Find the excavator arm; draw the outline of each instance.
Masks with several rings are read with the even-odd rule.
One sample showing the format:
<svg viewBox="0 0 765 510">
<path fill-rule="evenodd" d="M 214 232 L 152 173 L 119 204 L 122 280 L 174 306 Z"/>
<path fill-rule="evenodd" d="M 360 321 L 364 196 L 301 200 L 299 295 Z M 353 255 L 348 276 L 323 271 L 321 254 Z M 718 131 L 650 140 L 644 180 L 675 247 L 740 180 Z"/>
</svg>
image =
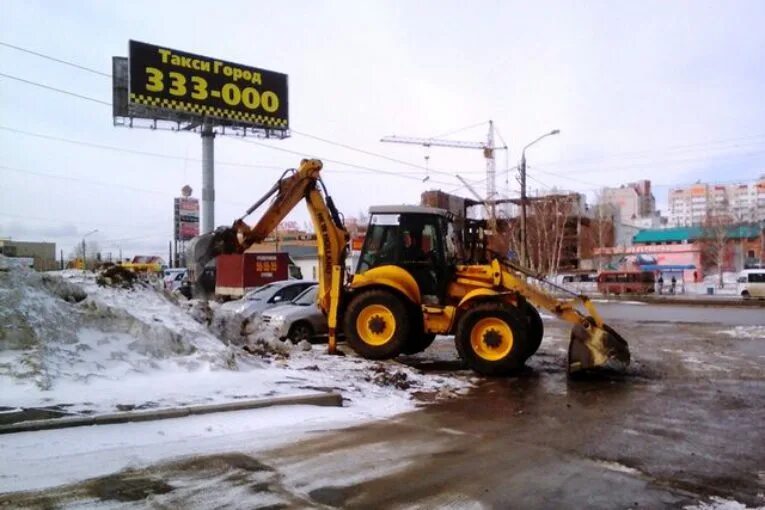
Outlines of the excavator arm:
<svg viewBox="0 0 765 510">
<path fill-rule="evenodd" d="M 192 274 L 199 274 L 206 263 L 221 254 L 243 253 L 254 244 L 261 243 L 270 235 L 299 202 L 305 200 L 316 232 L 319 268 L 318 275 L 319 288 L 317 302 L 323 312 L 327 315 L 330 335 L 329 342 L 330 353 L 335 351 L 337 317 L 345 276 L 345 263 L 350 237 L 332 200 L 327 193 L 320 178 L 322 162 L 314 159 L 301 160 L 299 168 L 286 174 L 260 199 L 256 202 L 230 227 L 219 227 L 213 232 L 199 236 L 191 241 L 188 251 Z M 250 226 L 243 220 L 272 197 L 270 204 L 257 222 Z"/>
</svg>

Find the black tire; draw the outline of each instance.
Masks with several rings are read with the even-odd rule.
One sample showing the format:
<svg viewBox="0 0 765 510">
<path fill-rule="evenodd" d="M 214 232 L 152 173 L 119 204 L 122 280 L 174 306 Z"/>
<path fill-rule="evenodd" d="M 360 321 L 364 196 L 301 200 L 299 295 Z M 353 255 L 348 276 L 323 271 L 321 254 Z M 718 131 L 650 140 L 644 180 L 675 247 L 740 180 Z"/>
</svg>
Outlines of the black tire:
<svg viewBox="0 0 765 510">
<path fill-rule="evenodd" d="M 749 300 L 751 297 L 750 293 L 746 290 L 742 291 L 741 295 L 744 300 Z"/>
<path fill-rule="evenodd" d="M 402 349 L 402 353 L 407 355 L 416 354 L 425 351 L 433 342 L 435 340 L 436 334 L 417 331 L 413 331 Z"/>
<path fill-rule="evenodd" d="M 299 321 L 292 325 L 290 328 L 287 336 L 291 342 L 296 344 L 303 340 L 309 341 L 314 336 L 314 332 L 312 326 L 307 322 L 303 321 Z"/>
<path fill-rule="evenodd" d="M 537 352 L 541 344 L 544 334 L 544 325 L 541 316 L 535 307 L 526 301 L 524 308 L 527 319 L 527 344 L 526 357 L 527 359 Z"/>
<path fill-rule="evenodd" d="M 376 360 L 394 358 L 402 352 L 410 332 L 410 323 L 407 308 L 400 298 L 391 292 L 383 290 L 370 290 L 358 294 L 351 298 L 344 315 L 344 329 L 346 341 L 354 351 L 363 357 Z M 363 330 L 358 329 L 359 324 Z"/>
<path fill-rule="evenodd" d="M 460 320 L 456 331 L 455 342 L 459 353 L 469 367 L 478 373 L 487 376 L 507 376 L 522 367 L 528 350 L 526 337 L 527 321 L 523 313 L 510 305 L 502 303 L 483 303 L 475 306 L 466 312 Z M 475 326 L 482 328 L 487 332 L 482 338 L 476 342 L 478 348 L 483 350 L 483 354 L 477 351 L 471 340 Z M 502 322 L 510 332 L 512 337 L 508 338 L 496 329 L 500 327 Z M 492 323 L 491 318 L 496 323 L 497 327 L 487 326 L 485 320 Z M 486 337 L 492 332 L 499 336 L 495 339 Z M 501 343 L 497 346 L 493 346 L 488 342 L 493 340 Z M 507 346 L 506 351 L 502 348 L 503 344 Z M 499 352 L 492 352 L 497 348 Z M 499 357 L 490 359 L 494 355 Z"/>
</svg>

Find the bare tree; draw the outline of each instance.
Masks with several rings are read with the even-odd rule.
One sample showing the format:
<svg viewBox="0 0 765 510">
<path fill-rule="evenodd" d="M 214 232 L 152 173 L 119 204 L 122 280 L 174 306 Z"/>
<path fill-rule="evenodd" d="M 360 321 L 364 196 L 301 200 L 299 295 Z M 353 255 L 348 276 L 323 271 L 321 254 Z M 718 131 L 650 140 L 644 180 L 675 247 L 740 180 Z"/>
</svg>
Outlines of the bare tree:
<svg viewBox="0 0 765 510">
<path fill-rule="evenodd" d="M 712 209 L 708 210 L 703 225 L 702 232 L 703 254 L 705 261 L 705 265 L 709 265 L 715 267 L 718 273 L 719 279 L 718 285 L 720 289 L 724 287 L 723 269 L 728 249 L 729 230 L 733 222 L 732 216 L 722 208 L 716 210 Z"/>
<path fill-rule="evenodd" d="M 604 191 L 600 190 L 595 193 L 595 214 L 596 218 L 595 223 L 594 239 L 598 252 L 597 260 L 598 264 L 598 271 L 603 270 L 603 249 L 608 245 L 612 244 L 610 232 L 613 227 L 614 212 L 613 207 L 604 201 Z"/>
<path fill-rule="evenodd" d="M 528 223 L 527 221 L 529 252 L 528 256 L 530 269 L 543 274 L 554 274 L 558 272 L 563 254 L 567 229 L 569 228 L 577 197 L 573 195 L 558 194 L 539 197 L 532 201 L 529 208 L 530 213 Z"/>
</svg>

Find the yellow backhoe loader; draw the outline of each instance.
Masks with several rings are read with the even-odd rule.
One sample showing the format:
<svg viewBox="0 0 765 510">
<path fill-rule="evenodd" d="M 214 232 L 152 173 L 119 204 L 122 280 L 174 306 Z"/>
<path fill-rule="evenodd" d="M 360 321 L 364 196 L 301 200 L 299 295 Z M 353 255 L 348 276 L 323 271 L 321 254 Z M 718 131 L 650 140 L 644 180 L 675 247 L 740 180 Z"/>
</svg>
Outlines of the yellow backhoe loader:
<svg viewBox="0 0 765 510">
<path fill-rule="evenodd" d="M 454 335 L 457 351 L 468 366 L 480 374 L 493 376 L 506 375 L 518 369 L 539 348 L 543 335 L 543 324 L 536 307 L 542 308 L 573 324 L 569 349 L 568 370 L 570 374 L 601 369 L 621 370 L 630 362 L 630 355 L 626 342 L 602 321 L 591 301 L 583 295 L 563 301 L 529 282 L 535 275 L 517 264 L 485 248 L 483 235 L 475 220 L 458 219 L 446 210 L 417 206 L 380 206 L 370 208 L 370 221 L 355 273 L 349 276 L 346 270 L 349 236 L 341 218 L 320 177 L 322 163 L 318 160 L 303 160 L 298 169 L 289 171 L 231 227 L 220 227 L 214 232 L 197 237 L 190 243 L 188 259 L 192 262 L 191 273 L 197 272 L 218 254 L 243 252 L 253 244 L 262 242 L 300 201 L 305 200 L 317 235 L 319 274 L 318 304 L 327 316 L 329 328 L 329 352 L 335 353 L 338 332 L 342 332 L 348 345 L 361 356 L 371 359 L 384 359 L 424 351 L 437 335 Z M 243 219 L 272 197 L 272 201 L 259 221 L 250 227 Z"/>
</svg>

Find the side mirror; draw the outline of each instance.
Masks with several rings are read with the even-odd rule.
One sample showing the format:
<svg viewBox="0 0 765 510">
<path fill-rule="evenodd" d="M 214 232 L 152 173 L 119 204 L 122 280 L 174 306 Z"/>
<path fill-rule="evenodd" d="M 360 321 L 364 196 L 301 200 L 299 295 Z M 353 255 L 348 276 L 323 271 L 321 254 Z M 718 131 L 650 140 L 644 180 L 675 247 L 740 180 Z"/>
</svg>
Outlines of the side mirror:
<svg viewBox="0 0 765 510">
<path fill-rule="evenodd" d="M 275 296 L 270 300 L 274 303 L 281 302 L 283 300 L 282 296 Z"/>
</svg>

